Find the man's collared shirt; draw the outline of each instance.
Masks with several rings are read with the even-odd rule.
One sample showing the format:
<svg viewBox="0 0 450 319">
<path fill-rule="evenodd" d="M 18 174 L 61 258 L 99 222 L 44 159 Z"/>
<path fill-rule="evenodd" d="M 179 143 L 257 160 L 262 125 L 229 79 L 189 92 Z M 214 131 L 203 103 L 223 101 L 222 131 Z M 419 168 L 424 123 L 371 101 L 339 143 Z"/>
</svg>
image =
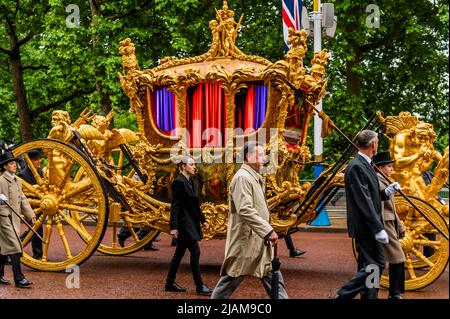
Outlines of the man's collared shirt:
<svg viewBox="0 0 450 319">
<path fill-rule="evenodd" d="M 372 159 L 366 155 L 360 152 L 357 153 L 362 156 L 369 164 L 372 164 Z"/>
</svg>

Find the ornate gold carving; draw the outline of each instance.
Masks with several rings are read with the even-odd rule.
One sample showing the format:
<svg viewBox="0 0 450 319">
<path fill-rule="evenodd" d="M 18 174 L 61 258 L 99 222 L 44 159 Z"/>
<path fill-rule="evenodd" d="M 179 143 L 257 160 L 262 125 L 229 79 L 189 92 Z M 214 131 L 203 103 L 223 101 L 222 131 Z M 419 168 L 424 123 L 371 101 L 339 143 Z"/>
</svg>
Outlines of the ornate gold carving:
<svg viewBox="0 0 450 319">
<path fill-rule="evenodd" d="M 51 122 L 52 128 L 48 136 L 50 138 L 51 138 L 63 141 L 69 141 L 73 136 L 70 124 L 71 124 L 71 119 L 67 111 L 56 110 L 52 112 Z"/>
<path fill-rule="evenodd" d="M 417 117 L 408 112 L 402 112 L 397 116 L 390 116 L 383 118 L 380 113 L 378 116 L 386 128 L 386 134 L 395 134 L 390 140 L 390 145 L 389 149 L 392 157 L 395 161 L 393 165 L 394 169 L 392 176 L 394 180 L 400 183 L 404 192 L 416 196 L 425 200 L 430 203 L 445 216 L 448 216 L 448 204 L 444 205 L 436 199 L 437 194 L 448 179 L 448 145 L 443 156 L 434 149 L 434 142 L 436 138 L 436 134 L 431 124 L 420 121 Z M 430 185 L 426 185 L 423 174 L 431 168 L 433 163 L 437 164 Z"/>
<path fill-rule="evenodd" d="M 211 20 L 209 24 L 212 34 L 212 43 L 209 51 L 199 56 L 180 59 L 175 58 L 177 57 L 165 57 L 160 60 L 160 65 L 153 69 L 155 72 L 176 66 L 198 63 L 216 58 L 229 57 L 244 61 L 259 63 L 270 66 L 271 62 L 261 57 L 247 55 L 237 48 L 235 44 L 237 36 L 237 33 L 242 24 L 243 14 L 241 16 L 238 22 L 235 21 L 234 15 L 234 11 L 229 9 L 228 6 L 227 1 L 224 1 L 222 9 L 216 10 L 216 20 Z"/>
<path fill-rule="evenodd" d="M 306 43 L 307 37 L 307 33 L 304 29 L 300 30 L 295 30 L 289 27 L 288 32 L 288 44 L 291 44 L 292 46 L 285 56 L 285 60 L 288 62 L 289 66 L 287 77 L 292 84 L 296 87 L 299 88 L 301 84 L 304 80 L 306 71 L 303 65 L 303 59 L 308 49 Z"/>
<path fill-rule="evenodd" d="M 138 60 L 137 59 L 135 55 L 135 48 L 133 43 L 132 43 L 130 38 L 128 38 L 120 42 L 119 53 L 122 57 L 122 65 L 124 74 L 126 74 L 135 70 L 139 70 Z"/>
<path fill-rule="evenodd" d="M 323 79 L 325 71 L 325 67 L 328 62 L 328 59 L 330 56 L 327 49 L 322 50 L 314 53 L 314 57 L 312 61 L 312 65 L 310 70 L 310 74 L 305 75 L 305 79 L 301 86 L 306 90 L 307 94 L 311 94 L 315 96 L 315 100 L 318 101 L 323 96 L 326 87 L 327 81 Z"/>
<path fill-rule="evenodd" d="M 228 219 L 228 205 L 218 205 L 209 202 L 201 203 L 201 209 L 204 214 L 207 221 L 209 225 L 209 229 L 203 229 L 203 237 L 206 239 L 220 238 L 220 237 L 224 238 L 226 236 Z"/>
</svg>

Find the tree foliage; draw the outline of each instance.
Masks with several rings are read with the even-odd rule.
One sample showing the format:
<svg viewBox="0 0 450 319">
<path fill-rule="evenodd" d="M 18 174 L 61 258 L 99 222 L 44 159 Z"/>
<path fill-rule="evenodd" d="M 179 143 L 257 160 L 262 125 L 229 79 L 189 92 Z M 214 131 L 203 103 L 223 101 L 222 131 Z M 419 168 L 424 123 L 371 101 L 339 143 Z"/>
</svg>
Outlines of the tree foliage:
<svg viewBox="0 0 450 319">
<path fill-rule="evenodd" d="M 116 126 L 137 128 L 132 114 L 127 113 L 129 101 L 120 88 L 116 73 L 121 72 L 121 61 L 118 51 L 119 40 L 129 37 L 134 41 L 141 69 L 155 67 L 159 59 L 165 56 L 190 56 L 202 54 L 209 49 L 211 37 L 207 22 L 215 17 L 215 9 L 221 7 L 223 1 L 181 0 L 71 0 L 80 9 L 80 27 L 68 28 L 66 21 L 71 12 L 66 12 L 67 3 L 60 0 L 41 1 L 38 5 L 31 1 L 0 1 L 0 30 L 0 138 L 22 138 L 17 117 L 16 91 L 13 84 L 8 27 L 8 19 L 14 24 L 19 40 L 31 35 L 19 49 L 28 110 L 32 119 L 31 136 L 46 137 L 50 124 L 49 116 L 54 108 L 67 109 L 74 118 L 86 107 L 105 113 L 110 106 L 116 113 Z M 358 130 L 372 113 L 379 110 L 388 115 L 408 111 L 433 124 L 439 136 L 438 149 L 442 149 L 448 142 L 448 1 L 382 0 L 376 2 L 380 10 L 380 28 L 368 28 L 366 21 L 370 13 L 366 12 L 367 3 L 349 0 L 329 1 L 335 3 L 335 13 L 338 18 L 336 37 L 324 40 L 322 47 L 330 49 L 332 56 L 328 70 L 330 94 L 324 99 L 324 109 L 341 129 L 350 135 Z M 245 53 L 259 55 L 273 61 L 283 58 L 283 41 L 281 15 L 281 0 L 255 0 L 251 1 L 229 1 L 228 5 L 234 10 L 237 18 L 244 12 L 243 27 L 239 33 L 237 44 Z M 334 133 L 324 141 L 325 154 L 340 154 L 346 143 Z M 304 65 L 310 66 L 313 42 L 308 40 L 309 51 Z"/>
</svg>

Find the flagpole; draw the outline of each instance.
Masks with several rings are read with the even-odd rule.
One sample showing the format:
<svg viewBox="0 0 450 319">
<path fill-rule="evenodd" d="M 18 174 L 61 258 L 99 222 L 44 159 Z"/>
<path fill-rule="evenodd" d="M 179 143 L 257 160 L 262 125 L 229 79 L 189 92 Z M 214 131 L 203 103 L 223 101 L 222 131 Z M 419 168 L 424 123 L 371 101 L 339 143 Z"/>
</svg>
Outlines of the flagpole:
<svg viewBox="0 0 450 319">
<path fill-rule="evenodd" d="M 321 1 L 319 0 L 313 0 L 313 7 L 312 18 L 313 22 L 314 48 L 314 52 L 318 52 L 322 50 L 321 45 L 322 25 L 321 27 L 322 22 Z M 322 121 L 316 112 L 314 116 L 314 160 L 317 162 L 321 162 L 323 159 L 323 141 L 321 136 L 322 126 Z M 315 226 L 327 226 L 331 225 L 325 206 L 321 212 L 317 212 L 318 216 L 309 224 Z M 323 166 L 315 164 L 314 169 L 314 178 L 316 179 L 321 174 L 323 170 Z M 320 99 L 316 106 L 317 110 L 322 111 L 322 99 Z"/>
</svg>

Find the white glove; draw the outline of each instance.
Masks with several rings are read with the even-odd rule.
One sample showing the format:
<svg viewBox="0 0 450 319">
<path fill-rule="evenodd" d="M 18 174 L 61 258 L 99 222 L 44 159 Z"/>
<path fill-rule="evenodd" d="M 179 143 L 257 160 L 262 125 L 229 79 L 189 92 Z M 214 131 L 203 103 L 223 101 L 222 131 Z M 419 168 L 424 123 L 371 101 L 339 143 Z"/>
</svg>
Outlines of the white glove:
<svg viewBox="0 0 450 319">
<path fill-rule="evenodd" d="M 4 204 L 4 202 L 8 201 L 7 197 L 3 194 L 0 194 L 0 204 Z"/>
<path fill-rule="evenodd" d="M 375 234 L 375 239 L 379 242 L 383 244 L 387 244 L 389 243 L 389 239 L 387 234 L 385 230 L 384 229 L 379 232 Z"/>
<path fill-rule="evenodd" d="M 397 191 L 401 190 L 401 187 L 399 183 L 397 182 L 395 182 L 387 186 L 387 188 L 385 190 L 386 195 L 389 196 L 393 195 Z"/>
</svg>

